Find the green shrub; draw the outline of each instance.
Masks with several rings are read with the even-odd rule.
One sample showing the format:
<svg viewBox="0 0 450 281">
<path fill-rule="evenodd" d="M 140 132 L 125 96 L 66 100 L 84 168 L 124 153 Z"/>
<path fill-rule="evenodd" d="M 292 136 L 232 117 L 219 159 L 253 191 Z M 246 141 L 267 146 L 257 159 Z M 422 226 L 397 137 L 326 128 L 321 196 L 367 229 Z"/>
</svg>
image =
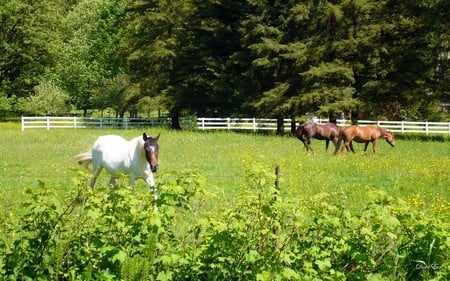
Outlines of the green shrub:
<svg viewBox="0 0 450 281">
<path fill-rule="evenodd" d="M 222 195 L 204 192 L 205 180 L 195 172 L 189 171 L 164 176 L 159 183 L 160 198 L 154 203 L 150 192 L 136 192 L 122 181 L 116 189 L 100 188 L 93 191 L 86 184 L 87 176 L 83 174 L 75 179 L 73 193 L 62 199 L 43 183 L 37 190 L 27 189 L 27 197 L 23 204 L 26 212 L 15 220 L 7 215 L 0 219 L 5 231 L 0 233 L 0 279 L 6 280 L 260 280 L 447 280 L 450 276 L 450 242 L 449 223 L 437 213 L 433 215 L 411 208 L 406 202 L 389 197 L 385 193 L 371 190 L 367 196 L 366 208 L 353 214 L 342 206 L 334 204 L 330 194 L 320 193 L 313 197 L 300 201 L 282 197 L 274 185 L 274 177 L 256 163 L 249 165 L 242 193 L 226 208 L 216 209 L 212 205 Z M 153 210 L 156 203 L 158 211 Z"/>
</svg>

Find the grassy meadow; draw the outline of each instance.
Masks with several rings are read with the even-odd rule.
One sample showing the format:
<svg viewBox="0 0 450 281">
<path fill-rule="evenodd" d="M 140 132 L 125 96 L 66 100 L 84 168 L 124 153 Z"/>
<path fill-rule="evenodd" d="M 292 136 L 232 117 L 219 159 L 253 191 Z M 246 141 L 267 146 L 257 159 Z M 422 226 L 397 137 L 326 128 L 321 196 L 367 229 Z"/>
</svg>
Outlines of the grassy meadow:
<svg viewBox="0 0 450 281">
<path fill-rule="evenodd" d="M 153 136 L 161 131 L 159 158 L 159 171 L 155 175 L 156 182 L 167 173 L 181 173 L 194 171 L 206 178 L 208 190 L 218 192 L 217 202 L 211 202 L 212 206 L 233 204 L 233 198 L 243 193 L 246 188 L 244 184 L 248 169 L 253 165 L 260 165 L 269 173 L 273 173 L 276 163 L 281 166 L 281 196 L 297 200 L 300 209 L 302 202 L 322 192 L 331 194 L 335 203 L 356 210 L 365 205 L 368 190 L 381 190 L 396 198 L 403 198 L 410 205 L 431 213 L 450 214 L 450 141 L 427 141 L 410 138 L 396 138 L 396 148 L 392 148 L 383 140 L 379 140 L 377 156 L 372 154 L 370 145 L 367 153 L 362 156 L 363 144 L 355 144 L 356 154 L 345 153 L 341 156 L 333 156 L 331 150 L 326 154 L 324 141 L 313 140 L 312 145 L 316 155 L 308 155 L 301 142 L 294 137 L 228 132 L 174 131 L 156 128 L 147 128 L 146 133 Z M 18 123 L 1 123 L 0 128 L 0 209 L 9 212 L 20 212 L 20 204 L 24 188 L 39 186 L 39 181 L 63 194 L 75 185 L 72 181 L 82 168 L 78 167 L 73 159 L 74 155 L 89 150 L 97 137 L 104 134 L 118 134 L 128 139 L 142 134 L 143 130 L 114 130 L 56 129 L 48 131 L 39 129 L 21 131 Z M 108 178 L 104 170 L 96 185 L 107 185 Z M 138 181 L 137 189 L 143 192 L 147 191 L 144 181 Z"/>
</svg>

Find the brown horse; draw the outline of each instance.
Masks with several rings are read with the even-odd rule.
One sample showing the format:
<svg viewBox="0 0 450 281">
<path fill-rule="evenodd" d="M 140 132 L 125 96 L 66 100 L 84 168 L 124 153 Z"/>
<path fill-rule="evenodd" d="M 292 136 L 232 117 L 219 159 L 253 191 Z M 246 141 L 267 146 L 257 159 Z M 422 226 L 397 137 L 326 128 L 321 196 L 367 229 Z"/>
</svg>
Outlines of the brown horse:
<svg viewBox="0 0 450 281">
<path fill-rule="evenodd" d="M 329 142 L 332 141 L 335 146 L 335 154 L 339 149 L 341 141 L 340 138 L 340 132 L 341 128 L 333 123 L 322 124 L 310 123 L 306 124 L 300 124 L 295 131 L 295 135 L 299 140 L 303 142 L 308 153 L 309 149 L 314 154 L 311 144 L 311 138 L 322 140 L 326 140 L 326 151 L 328 150 Z M 303 138 L 306 137 L 306 140 Z"/>
<path fill-rule="evenodd" d="M 352 141 L 360 143 L 365 143 L 364 153 L 366 152 L 369 142 L 372 142 L 373 148 L 373 153 L 376 154 L 376 144 L 379 137 L 383 138 L 393 147 L 395 146 L 395 142 L 394 138 L 393 133 L 375 125 L 361 126 L 352 125 L 343 128 L 341 137 L 344 141 L 341 151 L 341 154 L 345 147 L 349 151 L 355 152 L 353 148 Z"/>
</svg>

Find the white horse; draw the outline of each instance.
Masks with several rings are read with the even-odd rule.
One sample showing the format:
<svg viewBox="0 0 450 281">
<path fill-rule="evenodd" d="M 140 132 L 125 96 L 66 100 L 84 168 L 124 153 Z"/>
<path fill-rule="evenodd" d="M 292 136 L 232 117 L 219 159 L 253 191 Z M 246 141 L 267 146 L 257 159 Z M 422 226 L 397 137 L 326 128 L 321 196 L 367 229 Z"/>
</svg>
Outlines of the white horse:
<svg viewBox="0 0 450 281">
<path fill-rule="evenodd" d="M 150 189 L 154 194 L 154 198 L 157 199 L 157 192 L 154 181 L 153 172 L 157 172 L 158 164 L 158 142 L 160 134 L 154 138 L 147 136 L 145 132 L 142 137 L 137 137 L 129 141 L 127 141 L 121 137 L 116 135 L 110 135 L 100 136 L 93 145 L 91 152 L 86 152 L 75 156 L 75 160 L 81 165 L 86 165 L 93 162 L 93 175 L 88 184 L 93 188 L 98 176 L 104 167 L 111 175 L 110 184 L 114 185 L 118 178 L 117 174 L 122 173 L 130 176 L 129 181 L 130 185 L 134 185 L 136 179 L 144 179 L 148 185 Z"/>
</svg>

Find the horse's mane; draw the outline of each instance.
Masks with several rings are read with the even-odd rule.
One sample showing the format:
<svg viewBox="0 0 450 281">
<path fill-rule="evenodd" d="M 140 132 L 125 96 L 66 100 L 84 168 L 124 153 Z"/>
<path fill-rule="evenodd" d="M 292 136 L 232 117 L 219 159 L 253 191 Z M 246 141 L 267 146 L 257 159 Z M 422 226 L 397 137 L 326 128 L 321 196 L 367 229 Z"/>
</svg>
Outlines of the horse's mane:
<svg viewBox="0 0 450 281">
<path fill-rule="evenodd" d="M 388 133 L 389 133 L 391 132 L 379 126 L 378 127 L 380 130 L 381 135 L 383 136 L 387 134 Z"/>
</svg>

